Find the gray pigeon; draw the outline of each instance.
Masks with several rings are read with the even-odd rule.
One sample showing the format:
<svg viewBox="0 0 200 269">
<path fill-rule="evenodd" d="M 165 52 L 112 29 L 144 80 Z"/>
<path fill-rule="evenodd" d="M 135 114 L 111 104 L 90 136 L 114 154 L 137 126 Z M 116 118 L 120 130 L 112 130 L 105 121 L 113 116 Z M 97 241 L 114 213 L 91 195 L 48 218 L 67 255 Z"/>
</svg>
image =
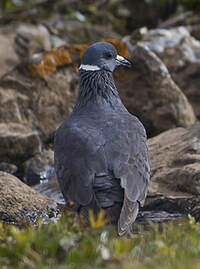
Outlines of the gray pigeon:
<svg viewBox="0 0 200 269">
<path fill-rule="evenodd" d="M 131 66 L 130 61 L 118 55 L 114 46 L 109 43 L 103 42 L 99 42 L 90 46 L 85 52 L 79 69 L 80 85 L 79 95 L 73 110 L 69 118 L 63 122 L 56 132 L 55 139 L 55 167 L 58 180 L 60 187 L 66 201 L 73 201 L 77 206 L 78 212 L 88 218 L 88 210 L 93 209 L 94 213 L 98 213 L 100 209 L 104 209 L 109 216 L 113 223 L 118 224 L 118 234 L 122 235 L 132 230 L 132 225 L 136 218 L 140 206 L 143 206 L 147 192 L 148 184 L 150 176 L 150 164 L 145 129 L 139 120 L 128 112 L 121 100 L 114 82 L 112 73 L 117 66 Z"/>
</svg>

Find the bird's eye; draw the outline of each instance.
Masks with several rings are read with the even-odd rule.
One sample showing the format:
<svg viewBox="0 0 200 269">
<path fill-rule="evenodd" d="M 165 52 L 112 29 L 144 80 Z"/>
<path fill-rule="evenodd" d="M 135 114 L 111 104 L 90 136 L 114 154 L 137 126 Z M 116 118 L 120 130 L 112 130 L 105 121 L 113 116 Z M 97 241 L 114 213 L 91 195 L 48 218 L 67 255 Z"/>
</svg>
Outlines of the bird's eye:
<svg viewBox="0 0 200 269">
<path fill-rule="evenodd" d="M 111 59 L 113 57 L 111 53 L 109 52 L 107 52 L 105 56 L 107 59 Z"/>
</svg>

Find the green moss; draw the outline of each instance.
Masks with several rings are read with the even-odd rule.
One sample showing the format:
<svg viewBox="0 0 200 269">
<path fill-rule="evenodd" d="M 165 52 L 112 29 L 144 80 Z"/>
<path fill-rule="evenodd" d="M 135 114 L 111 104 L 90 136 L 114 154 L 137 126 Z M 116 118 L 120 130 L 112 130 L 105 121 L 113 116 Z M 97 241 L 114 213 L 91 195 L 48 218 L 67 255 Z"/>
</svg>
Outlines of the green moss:
<svg viewBox="0 0 200 269">
<path fill-rule="evenodd" d="M 180 269 L 188 268 L 192 269 L 199 268 L 200 256 L 200 223 L 195 223 L 192 217 L 183 222 L 165 223 L 161 225 L 155 224 L 150 224 L 145 227 L 140 225 L 136 225 L 137 233 L 131 238 L 121 238 L 116 235 L 115 228 L 108 226 L 93 230 L 89 227 L 85 227 L 77 217 L 71 216 L 61 218 L 57 223 L 52 223 L 46 226 L 39 225 L 37 230 L 32 226 L 20 229 L 15 226 L 1 223 L 0 226 L 0 268 L 67 268 L 85 268 L 133 268 L 133 264 L 135 269 L 156 268 L 182 268 Z"/>
</svg>

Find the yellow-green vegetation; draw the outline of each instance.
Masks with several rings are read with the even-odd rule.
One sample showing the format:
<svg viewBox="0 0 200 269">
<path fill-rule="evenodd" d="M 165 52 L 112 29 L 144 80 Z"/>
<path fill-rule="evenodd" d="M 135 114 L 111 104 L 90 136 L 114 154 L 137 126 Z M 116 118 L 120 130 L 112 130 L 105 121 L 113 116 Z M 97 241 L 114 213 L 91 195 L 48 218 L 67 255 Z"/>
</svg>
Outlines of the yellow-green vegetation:
<svg viewBox="0 0 200 269">
<path fill-rule="evenodd" d="M 149 268 L 170 268 L 193 269 L 200 268 L 200 223 L 195 223 L 194 219 L 190 217 L 186 220 L 181 222 L 177 222 L 165 223 L 161 225 L 155 224 L 149 224 L 145 226 L 140 225 L 136 225 L 137 233 L 131 238 L 122 238 L 118 237 L 114 227 L 107 226 L 101 227 L 103 223 L 103 217 L 102 212 L 96 224 L 93 217 L 92 228 L 84 226 L 79 219 L 66 217 L 61 218 L 58 222 L 43 226 L 39 220 L 38 229 L 36 229 L 32 226 L 21 228 L 3 223 L 0 224 L 0 268 L 64 268 L 114 268 L 138 269 Z"/>
</svg>

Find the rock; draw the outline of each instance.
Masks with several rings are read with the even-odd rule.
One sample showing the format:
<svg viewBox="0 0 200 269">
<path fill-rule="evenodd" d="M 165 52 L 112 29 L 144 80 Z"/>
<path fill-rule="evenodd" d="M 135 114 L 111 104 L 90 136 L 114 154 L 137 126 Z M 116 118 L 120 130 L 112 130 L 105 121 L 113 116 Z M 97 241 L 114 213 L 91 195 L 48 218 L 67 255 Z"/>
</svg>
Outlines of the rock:
<svg viewBox="0 0 200 269">
<path fill-rule="evenodd" d="M 0 219 L 7 222 L 11 222 L 18 223 L 24 220 L 31 221 L 31 217 L 32 216 L 34 217 L 33 221 L 39 217 L 42 212 L 49 212 L 56 209 L 56 203 L 52 200 L 46 196 L 39 193 L 23 183 L 19 179 L 12 175 L 5 172 L 0 171 L 0 198 L 1 196 L 0 203 Z"/>
<path fill-rule="evenodd" d="M 180 27 L 169 29 L 171 30 L 163 29 L 157 29 L 149 30 L 144 36 L 143 34 L 142 40 L 147 47 L 156 54 L 163 55 L 161 54 L 169 49 L 173 49 L 173 51 L 176 46 L 182 46 L 179 48 L 183 58 L 183 54 L 186 57 L 190 56 L 189 60 L 195 59 L 193 58 L 191 59 L 192 54 L 189 55 L 188 56 L 187 51 L 191 51 L 191 53 L 194 53 L 188 48 L 184 50 L 186 44 L 184 42 L 189 39 L 191 39 L 190 43 L 191 42 L 195 43 L 195 39 L 191 37 L 188 31 L 185 27 L 180 26 Z M 174 62 L 174 58 L 173 61 L 173 65 L 179 66 L 179 62 Z"/>
<path fill-rule="evenodd" d="M 56 201 L 56 203 L 64 205 L 66 204 L 66 202 L 60 190 L 60 188 L 58 184 L 58 181 L 56 180 L 56 176 L 52 178 L 51 179 L 51 180 L 44 182 L 44 183 L 33 186 L 34 189 L 39 192 L 47 196 L 55 201 Z"/>
<path fill-rule="evenodd" d="M 159 29 L 151 30 L 144 34 L 141 41 L 152 51 L 157 54 L 167 67 L 173 79 L 181 89 L 187 97 L 193 108 L 196 116 L 200 120 L 200 108 L 199 103 L 200 95 L 199 91 L 200 83 L 199 73 L 200 63 L 200 41 L 196 40 L 189 32 L 186 27 L 177 27 L 169 30 L 163 29 Z M 133 39 L 131 42 L 136 43 Z"/>
<path fill-rule="evenodd" d="M 132 70 L 126 70 L 120 77 L 120 79 L 116 79 L 117 85 L 119 89 L 124 89 L 120 93 L 122 99 L 125 105 L 130 112 L 135 115 L 138 116 L 145 126 L 147 130 L 148 136 L 152 136 L 169 129 L 180 126 L 186 127 L 194 124 L 196 119 L 193 110 L 186 97 L 172 79 L 165 65 L 148 47 L 141 43 L 139 43 L 131 48 L 130 47 L 131 58 L 135 65 Z"/>
<path fill-rule="evenodd" d="M 150 185 L 150 194 L 156 194 L 171 193 L 184 192 L 190 194 L 198 195 L 200 192 L 200 139 L 199 135 L 200 129 L 200 125 L 199 124 L 186 128 L 178 128 L 171 130 L 169 130 L 153 138 L 149 139 L 149 146 L 151 162 L 151 169 L 152 173 L 151 182 L 154 185 Z"/>
<path fill-rule="evenodd" d="M 0 171 L 2 171 L 6 172 L 10 174 L 14 174 L 16 173 L 18 169 L 16 165 L 9 163 L 4 162 L 0 162 Z"/>
<path fill-rule="evenodd" d="M 161 58 L 168 68 L 172 73 L 182 69 L 187 66 L 188 63 L 192 63 L 199 62 L 200 58 L 199 51 L 200 53 L 200 42 L 190 35 L 189 31 L 184 27 L 178 27 L 171 30 L 161 29 L 151 30 L 145 35 L 143 39 L 144 44 Z"/>
<path fill-rule="evenodd" d="M 51 46 L 50 35 L 47 29 L 44 25 L 37 25 L 25 24 L 21 24 L 17 27 L 16 34 L 14 45 L 15 51 L 20 58 L 22 59 L 31 57 L 34 53 L 39 53 L 43 51 L 47 51 L 51 49 Z"/>
<path fill-rule="evenodd" d="M 143 224 L 151 222 L 155 222 L 159 223 L 168 221 L 172 221 L 183 220 L 184 216 L 183 214 L 177 213 L 170 213 L 162 210 L 158 210 L 154 211 L 154 210 L 149 211 L 145 210 L 146 211 L 142 210 L 144 211 L 139 211 L 138 216 L 137 214 L 136 222 L 143 223 Z"/>
<path fill-rule="evenodd" d="M 0 72 L 0 77 L 7 72 L 8 72 L 9 69 L 18 63 L 18 59 L 13 47 L 14 39 L 16 34 L 14 25 L 10 26 L 2 27 L 0 29 L 0 67 L 1 65 Z"/>
<path fill-rule="evenodd" d="M 200 110 L 199 103 L 200 95 L 199 91 L 200 85 L 199 73 L 200 65 L 200 61 L 198 62 L 192 63 L 188 63 L 180 72 L 180 70 L 176 72 L 172 73 L 172 75 L 177 84 L 180 85 L 180 86 L 184 93 L 187 97 L 193 108 L 196 116 L 199 121 L 200 119 Z"/>
<path fill-rule="evenodd" d="M 197 24 L 193 25 L 188 25 L 188 27 L 187 28 L 191 35 L 191 37 L 192 35 L 195 39 L 200 40 L 200 24 Z"/>
<path fill-rule="evenodd" d="M 78 44 L 91 43 L 95 42 L 99 40 L 107 39 L 111 37 L 114 39 L 120 39 L 121 37 L 120 35 L 113 31 L 111 26 L 108 23 L 105 27 L 105 25 L 90 24 L 86 24 L 82 22 L 75 20 L 71 20 L 69 19 L 65 21 L 63 21 L 55 19 L 56 20 L 47 21 L 47 26 L 48 24 L 49 28 L 56 32 L 58 36 L 62 36 L 65 43 L 72 44 Z M 51 38 L 54 37 L 52 34 Z"/>
<path fill-rule="evenodd" d="M 68 116 L 72 109 L 77 93 L 77 89 L 78 79 L 76 70 L 73 68 L 68 66 L 68 68 L 64 68 L 58 72 L 53 74 L 46 79 L 46 81 L 28 76 L 24 71 L 21 71 L 16 68 L 7 73 L 0 81 L 0 123 L 10 122 L 15 123 L 19 123 L 27 126 L 28 128 L 39 131 L 41 136 L 44 141 L 48 139 L 50 135 L 54 132 L 59 124 Z"/>
<path fill-rule="evenodd" d="M 28 158 L 32 157 L 36 153 L 41 151 L 41 143 L 37 132 L 32 130 L 21 124 L 13 123 L 0 123 L 0 162 L 10 162 L 16 164 L 20 164 L 20 163 Z"/>
<path fill-rule="evenodd" d="M 29 58 L 38 54 L 42 52 L 48 51 L 53 48 L 66 44 L 75 44 L 92 43 L 101 40 L 106 39 L 111 37 L 116 39 L 120 39 L 120 37 L 117 33 L 113 32 L 111 28 L 106 26 L 96 25 L 87 25 L 81 22 L 68 20 L 66 22 L 62 21 L 54 21 L 46 22 L 47 28 L 43 25 L 20 24 L 17 28 L 16 32 L 16 36 L 14 41 L 14 45 L 15 51 L 22 61 L 25 58 Z M 63 35 L 63 38 L 58 37 Z"/>
<path fill-rule="evenodd" d="M 172 130 L 169 130 L 159 135 L 148 140 L 151 163 L 151 179 L 148 196 L 144 210 L 164 210 L 172 213 L 176 212 L 188 214 L 192 214 L 198 219 L 200 215 L 200 209 L 197 213 L 198 208 L 200 208 L 200 200 L 199 196 L 200 192 L 200 135 L 199 137 L 200 129 L 200 123 L 187 128 L 176 128 Z"/>
<path fill-rule="evenodd" d="M 41 182 L 41 183 L 47 180 L 51 180 L 52 177 L 55 177 L 55 172 L 53 167 L 54 165 L 54 155 L 53 151 L 49 149 L 50 150 L 44 150 L 40 153 L 37 154 L 23 163 L 24 171 L 24 176 L 23 181 L 27 183 L 29 185 L 33 185 L 37 184 Z"/>
</svg>

